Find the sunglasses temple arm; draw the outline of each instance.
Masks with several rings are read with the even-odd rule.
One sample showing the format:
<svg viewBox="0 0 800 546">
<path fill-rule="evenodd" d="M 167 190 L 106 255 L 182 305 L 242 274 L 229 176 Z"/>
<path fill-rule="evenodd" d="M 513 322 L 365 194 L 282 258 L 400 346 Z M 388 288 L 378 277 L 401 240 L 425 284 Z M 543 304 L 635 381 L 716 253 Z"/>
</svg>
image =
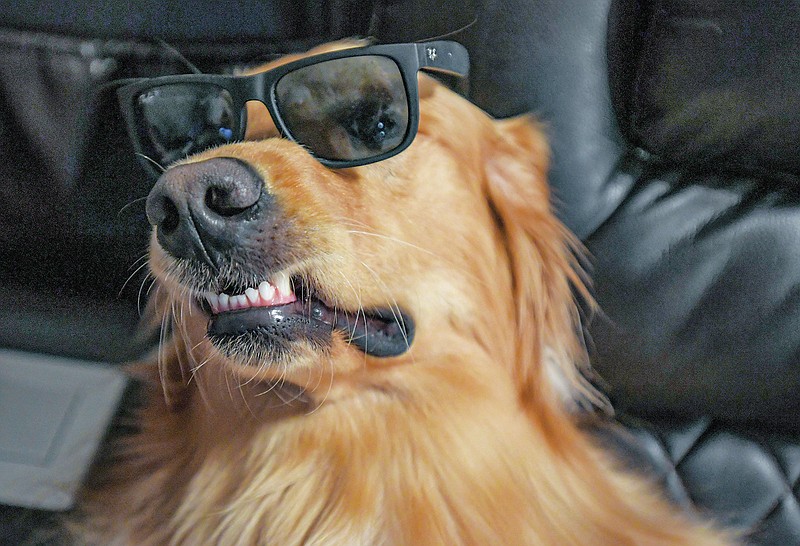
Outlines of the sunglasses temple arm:
<svg viewBox="0 0 800 546">
<path fill-rule="evenodd" d="M 459 76 L 465 78 L 469 72 L 469 57 L 466 48 L 457 42 L 449 41 L 436 41 L 431 42 L 416 44 L 420 67 L 421 70 L 439 72 L 447 74 Z"/>
</svg>

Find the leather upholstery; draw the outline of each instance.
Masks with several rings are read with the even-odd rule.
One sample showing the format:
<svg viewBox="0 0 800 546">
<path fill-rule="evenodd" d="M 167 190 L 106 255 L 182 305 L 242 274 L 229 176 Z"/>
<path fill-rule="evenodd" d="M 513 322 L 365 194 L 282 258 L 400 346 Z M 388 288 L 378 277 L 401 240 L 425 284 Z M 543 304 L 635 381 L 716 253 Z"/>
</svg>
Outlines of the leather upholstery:
<svg viewBox="0 0 800 546">
<path fill-rule="evenodd" d="M 611 218 L 586 241 L 596 260 L 594 275 L 598 300 L 604 311 L 591 327 L 595 348 L 594 365 L 608 382 L 619 409 L 648 414 L 668 412 L 690 415 L 705 413 L 732 423 L 752 423 L 767 429 L 779 428 L 796 432 L 800 429 L 799 371 L 797 362 L 800 315 L 797 284 L 800 279 L 800 256 L 796 242 L 800 233 L 800 210 L 791 190 L 763 179 L 708 173 L 691 173 L 638 164 L 641 173 L 633 190 Z"/>
<path fill-rule="evenodd" d="M 768 433 L 751 428 L 737 428 L 703 417 L 687 421 L 661 419 L 646 421 L 627 417 L 622 419 L 625 429 L 605 424 L 595 426 L 593 433 L 634 470 L 644 474 L 665 490 L 673 501 L 691 512 L 711 517 L 730 528 L 743 531 L 750 545 L 795 545 L 800 543 L 800 450 L 796 438 Z"/>
</svg>

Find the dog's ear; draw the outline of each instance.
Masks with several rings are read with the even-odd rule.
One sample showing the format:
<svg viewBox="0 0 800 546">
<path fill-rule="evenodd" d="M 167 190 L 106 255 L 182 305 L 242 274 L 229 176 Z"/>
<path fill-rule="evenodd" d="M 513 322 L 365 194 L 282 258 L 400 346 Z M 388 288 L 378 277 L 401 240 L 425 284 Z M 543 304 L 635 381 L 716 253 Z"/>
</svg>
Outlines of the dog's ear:
<svg viewBox="0 0 800 546">
<path fill-rule="evenodd" d="M 494 134 L 485 157 L 487 192 L 504 236 L 512 270 L 516 319 L 518 352 L 513 373 L 522 401 L 530 409 L 567 403 L 599 402 L 596 393 L 580 371 L 586 361 L 585 350 L 579 335 L 579 313 L 574 297 L 579 296 L 590 302 L 576 257 L 580 245 L 553 213 L 550 192 L 546 179 L 550 158 L 549 148 L 542 127 L 529 115 L 494 121 Z"/>
</svg>

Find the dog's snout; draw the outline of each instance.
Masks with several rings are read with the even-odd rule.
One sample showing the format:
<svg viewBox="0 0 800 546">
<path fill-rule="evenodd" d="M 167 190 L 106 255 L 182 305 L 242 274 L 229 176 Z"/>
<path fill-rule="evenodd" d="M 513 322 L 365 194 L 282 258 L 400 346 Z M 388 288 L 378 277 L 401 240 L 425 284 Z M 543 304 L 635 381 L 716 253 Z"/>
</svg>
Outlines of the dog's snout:
<svg viewBox="0 0 800 546">
<path fill-rule="evenodd" d="M 213 265 L 218 265 L 221 254 L 240 243 L 249 233 L 253 223 L 270 208 L 271 200 L 261 177 L 245 162 L 232 158 L 215 158 L 209 160 L 177 166 L 169 169 L 160 177 L 148 196 L 146 207 L 146 212 L 149 222 L 156 227 L 157 238 L 162 247 L 173 256 L 181 258 L 195 258 Z"/>
</svg>

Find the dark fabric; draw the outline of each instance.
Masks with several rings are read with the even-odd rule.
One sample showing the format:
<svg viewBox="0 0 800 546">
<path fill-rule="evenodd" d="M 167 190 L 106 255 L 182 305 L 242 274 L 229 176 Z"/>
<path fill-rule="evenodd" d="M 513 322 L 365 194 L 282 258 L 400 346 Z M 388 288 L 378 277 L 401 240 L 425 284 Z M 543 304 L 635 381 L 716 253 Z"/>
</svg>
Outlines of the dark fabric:
<svg viewBox="0 0 800 546">
<path fill-rule="evenodd" d="M 135 0 L 128 2 L 109 2 L 101 0 L 82 0 L 66 3 L 55 0 L 15 0 L 4 5 L 0 17 L 0 25 L 9 28 L 91 38 L 122 39 L 160 38 L 171 43 L 193 41 L 224 44 L 238 41 L 275 42 L 295 39 L 324 38 L 329 35 L 332 27 L 346 15 L 352 32 L 365 29 L 371 10 L 371 2 L 274 0 L 267 2 L 256 0 L 200 0 L 192 2 L 166 4 L 157 0 Z"/>
<path fill-rule="evenodd" d="M 0 505 L 0 544 L 11 546 L 69 546 L 63 535 L 59 515 L 54 513 L 23 508 Z"/>
<path fill-rule="evenodd" d="M 138 171 L 110 95 L 97 91 L 118 71 L 118 60 L 82 42 L 36 36 L 22 43 L 23 34 L 2 32 L 0 36 L 0 235 L 0 345 L 118 361 L 131 356 L 121 335 L 129 338 L 137 320 L 135 304 L 143 278 L 135 271 L 146 249 L 148 234 L 140 199 L 149 187 Z M 88 311 L 93 318 L 119 305 L 121 299 L 130 303 L 106 314 L 107 322 L 99 322 L 100 330 L 93 330 L 92 319 L 83 319 Z M 94 340 L 80 351 L 81 341 Z M 123 290 L 127 278 L 133 274 L 132 282 Z M 104 341 L 102 333 L 114 334 Z M 99 308 L 94 315 L 92 301 Z"/>
<path fill-rule="evenodd" d="M 640 49 L 628 52 L 637 58 L 637 70 L 626 83 L 629 102 L 623 109 L 625 126 L 634 142 L 666 161 L 756 172 L 770 171 L 800 173 L 800 110 L 800 56 L 796 53 L 800 39 L 800 5 L 796 2 L 766 2 L 758 0 L 661 0 L 649 3 L 647 20 Z"/>
<path fill-rule="evenodd" d="M 383 43 L 396 42 L 423 41 L 432 40 L 444 35 L 463 42 L 464 33 L 476 20 L 476 8 L 477 0 L 465 0 L 447 3 L 436 0 L 384 0 L 376 2 L 372 30 L 374 36 Z"/>
<path fill-rule="evenodd" d="M 153 347 L 157 339 L 155 332 L 151 333 L 141 323 L 139 306 L 134 300 L 67 292 L 56 279 L 39 286 L 29 286 L 19 283 L 14 285 L 4 284 L 0 286 L 0 347 L 38 353 L 47 353 L 67 357 L 111 363 L 121 363 L 136 359 Z M 137 292 L 143 281 L 140 277 L 130 291 Z M 146 300 L 146 294 L 142 293 L 141 306 Z"/>
</svg>

